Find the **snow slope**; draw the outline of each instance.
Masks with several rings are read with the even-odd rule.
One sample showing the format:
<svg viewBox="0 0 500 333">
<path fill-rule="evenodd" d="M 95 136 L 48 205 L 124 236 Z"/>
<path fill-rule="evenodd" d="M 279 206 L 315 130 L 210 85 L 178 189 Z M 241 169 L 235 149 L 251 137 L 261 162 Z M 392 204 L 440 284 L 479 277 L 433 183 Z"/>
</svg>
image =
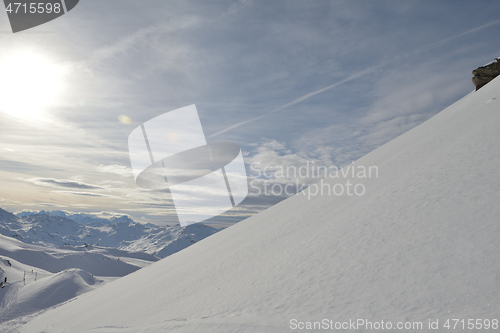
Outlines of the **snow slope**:
<svg viewBox="0 0 500 333">
<path fill-rule="evenodd" d="M 500 79 L 497 78 L 477 92 L 471 93 L 431 119 L 358 160 L 355 165 L 379 166 L 379 177 L 361 180 L 366 187 L 365 196 L 320 195 L 309 198 L 301 193 L 156 263 L 34 318 L 21 327 L 12 322 L 2 327 L 4 331 L 44 332 L 290 332 L 290 320 L 307 321 L 329 319 L 340 322 L 358 319 L 412 322 L 440 319 L 440 331 L 450 331 L 442 328 L 446 318 L 471 319 L 500 318 L 500 243 L 498 239 L 500 232 L 500 167 Z M 411 332 L 430 332 L 427 326 Z M 339 179 L 328 179 L 327 184 L 335 184 Z M 358 327 L 358 332 L 368 331 Z"/>
</svg>

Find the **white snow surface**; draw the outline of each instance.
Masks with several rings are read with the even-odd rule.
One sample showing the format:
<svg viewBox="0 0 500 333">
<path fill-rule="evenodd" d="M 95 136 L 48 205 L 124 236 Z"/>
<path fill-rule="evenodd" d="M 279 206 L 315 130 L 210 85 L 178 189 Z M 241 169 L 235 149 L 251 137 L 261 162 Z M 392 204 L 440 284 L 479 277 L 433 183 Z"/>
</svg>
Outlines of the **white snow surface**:
<svg viewBox="0 0 500 333">
<path fill-rule="evenodd" d="M 379 178 L 351 180 L 354 184 L 361 182 L 367 187 L 365 196 L 316 195 L 310 199 L 301 193 L 164 259 L 33 318 L 23 325 L 19 322 L 10 322 L 1 327 L 2 331 L 45 332 L 290 332 L 290 319 L 306 322 L 325 319 L 342 322 L 362 318 L 373 321 L 426 321 L 439 319 L 442 325 L 447 318 L 500 318 L 500 218 L 500 129 L 500 79 L 497 78 L 477 92 L 473 92 L 427 121 L 355 162 L 357 166 L 379 166 Z M 335 184 L 339 179 L 328 179 L 326 183 Z M 426 326 L 417 332 L 430 332 Z"/>
</svg>

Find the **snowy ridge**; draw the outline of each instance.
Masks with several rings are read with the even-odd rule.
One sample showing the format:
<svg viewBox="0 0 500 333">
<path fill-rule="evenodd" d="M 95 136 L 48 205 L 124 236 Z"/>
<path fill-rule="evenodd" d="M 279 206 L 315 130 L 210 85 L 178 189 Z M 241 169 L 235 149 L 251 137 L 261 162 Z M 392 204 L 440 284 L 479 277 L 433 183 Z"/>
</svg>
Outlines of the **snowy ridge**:
<svg viewBox="0 0 500 333">
<path fill-rule="evenodd" d="M 40 210 L 42 211 L 28 211 L 16 212 L 15 215 L 21 217 L 26 217 L 40 215 L 45 215 L 63 217 L 67 218 L 76 222 L 80 224 L 110 224 L 122 222 L 131 223 L 135 223 L 131 218 L 126 215 L 117 216 L 113 216 L 110 218 L 106 218 L 102 217 L 97 214 L 85 213 L 72 213 L 65 211 L 60 210 L 50 211 Z"/>
<path fill-rule="evenodd" d="M 66 217 L 76 222 L 81 224 L 102 223 L 114 223 L 109 219 L 104 218 L 94 215 L 96 214 L 78 213 L 74 214 L 64 211 L 60 210 L 52 211 L 46 211 L 42 210 L 40 211 L 24 211 L 15 213 L 16 216 L 25 217 L 35 215 L 49 215 L 53 216 Z M 111 218 L 115 219 L 116 217 Z"/>
<path fill-rule="evenodd" d="M 500 196 L 500 156 L 497 152 L 500 145 L 500 82 L 497 78 L 477 92 L 468 95 L 426 122 L 360 159 L 354 165 L 377 165 L 380 171 L 380 178 L 365 180 L 366 194 L 360 197 L 319 195 L 308 198 L 300 193 L 256 215 L 160 261 L 39 316 L 20 326 L 12 322 L 2 328 L 30 332 L 156 332 L 173 330 L 179 332 L 289 332 L 291 320 L 316 321 L 326 318 L 337 321 L 347 321 L 362 318 L 373 321 L 413 322 L 439 319 L 441 323 L 450 318 L 497 318 L 500 311 L 500 290 L 498 286 L 500 248 L 499 236 Z M 436 332 L 424 326 L 418 332 Z M 357 332 L 371 331 L 362 327 Z"/>
</svg>

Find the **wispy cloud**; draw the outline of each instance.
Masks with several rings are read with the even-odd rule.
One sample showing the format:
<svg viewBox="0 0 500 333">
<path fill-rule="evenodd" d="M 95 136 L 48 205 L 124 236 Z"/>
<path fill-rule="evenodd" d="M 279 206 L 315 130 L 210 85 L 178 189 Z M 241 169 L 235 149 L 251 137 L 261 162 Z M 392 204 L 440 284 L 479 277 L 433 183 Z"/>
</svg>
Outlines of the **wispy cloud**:
<svg viewBox="0 0 500 333">
<path fill-rule="evenodd" d="M 29 179 L 23 179 L 24 181 L 40 186 L 46 187 L 61 188 L 84 189 L 88 190 L 89 188 L 94 190 L 99 189 L 104 189 L 103 187 L 95 185 L 89 184 L 83 182 L 63 179 L 47 178 L 31 178 Z"/>
<path fill-rule="evenodd" d="M 140 43 L 144 43 L 150 36 L 167 33 L 193 27 L 199 24 L 202 20 L 202 17 L 192 15 L 190 16 L 181 16 L 162 23 L 149 26 L 138 30 L 133 33 L 122 38 L 110 45 L 101 48 L 93 52 L 89 60 L 85 61 L 91 66 L 96 65 L 105 60 L 114 58 L 131 49 L 136 45 Z"/>
<path fill-rule="evenodd" d="M 116 198 L 116 197 L 109 195 L 96 193 L 88 192 L 84 192 L 66 191 L 54 191 L 54 193 L 58 193 L 65 194 L 82 196 L 99 197 L 112 197 Z"/>
<path fill-rule="evenodd" d="M 9 199 L 0 198 L 0 203 L 9 204 L 19 204 L 22 202 L 18 201 Z"/>
<path fill-rule="evenodd" d="M 104 173 L 109 173 L 114 174 L 125 177 L 132 177 L 132 171 L 129 167 L 121 165 L 101 165 L 97 167 L 97 171 Z"/>
<path fill-rule="evenodd" d="M 39 165 L 35 163 L 21 161 L 9 160 L 0 160 L 0 169 L 4 171 L 23 173 L 29 174 L 32 173 L 39 172 L 43 169 L 45 171 L 63 171 L 58 168 L 47 168 L 43 166 Z"/>
<path fill-rule="evenodd" d="M 33 203 L 29 205 L 31 206 L 44 207 L 52 207 L 65 208 L 69 206 L 65 205 L 50 203 Z"/>
</svg>

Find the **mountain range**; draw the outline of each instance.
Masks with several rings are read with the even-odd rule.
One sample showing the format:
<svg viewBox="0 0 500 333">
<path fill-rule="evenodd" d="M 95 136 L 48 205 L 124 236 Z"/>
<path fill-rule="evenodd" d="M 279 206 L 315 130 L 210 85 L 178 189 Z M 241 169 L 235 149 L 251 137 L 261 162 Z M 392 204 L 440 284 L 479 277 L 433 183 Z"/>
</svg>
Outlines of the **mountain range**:
<svg viewBox="0 0 500 333">
<path fill-rule="evenodd" d="M 61 211 L 23 212 L 16 214 L 0 209 L 0 322 L 12 320 L 20 316 L 27 316 L 73 298 L 133 272 L 191 245 L 214 233 L 218 230 L 202 224 L 195 224 L 183 228 L 179 226 L 163 227 L 148 223 L 144 224 L 136 223 L 127 216 L 113 217 L 109 219 L 100 218 L 87 213 L 71 214 Z"/>
<path fill-rule="evenodd" d="M 106 219 L 83 213 L 75 214 L 68 214 L 62 211 L 48 212 L 44 211 L 36 212 L 23 212 L 15 214 L 0 209 L 0 234 L 17 239 L 25 243 L 51 247 L 70 246 L 81 246 L 87 244 L 120 249 L 128 251 L 143 252 L 163 258 L 201 240 L 215 233 L 217 229 L 199 223 L 183 228 L 177 225 L 166 227 L 161 227 L 150 223 L 146 224 L 137 223 L 127 216 L 115 217 Z"/>
</svg>

